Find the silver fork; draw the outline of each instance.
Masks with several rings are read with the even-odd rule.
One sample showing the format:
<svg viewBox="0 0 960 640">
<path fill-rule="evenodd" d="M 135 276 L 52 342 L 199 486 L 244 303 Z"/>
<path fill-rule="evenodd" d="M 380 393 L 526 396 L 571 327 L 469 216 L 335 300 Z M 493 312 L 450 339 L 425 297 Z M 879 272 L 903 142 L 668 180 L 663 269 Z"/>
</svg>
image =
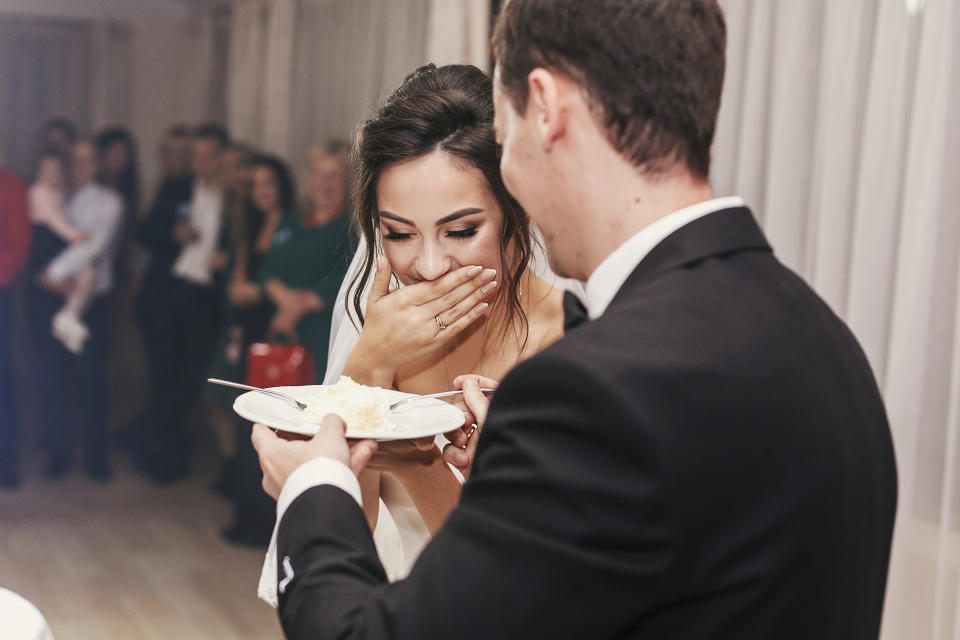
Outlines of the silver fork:
<svg viewBox="0 0 960 640">
<path fill-rule="evenodd" d="M 207 378 L 208 382 L 220 385 L 244 390 L 257 392 L 279 398 L 289 403 L 299 410 L 303 410 L 307 408 L 306 404 L 300 402 L 291 396 L 271 389 L 267 389 L 214 378 Z"/>
<path fill-rule="evenodd" d="M 388 406 L 388 411 L 393 412 L 400 406 L 408 402 L 426 398 L 439 398 L 455 396 L 463 393 L 463 390 L 454 390 L 452 391 L 448 391 L 424 395 L 414 395 L 403 399 Z M 480 391 L 486 393 L 493 393 L 495 390 L 491 388 L 481 388 Z"/>
</svg>

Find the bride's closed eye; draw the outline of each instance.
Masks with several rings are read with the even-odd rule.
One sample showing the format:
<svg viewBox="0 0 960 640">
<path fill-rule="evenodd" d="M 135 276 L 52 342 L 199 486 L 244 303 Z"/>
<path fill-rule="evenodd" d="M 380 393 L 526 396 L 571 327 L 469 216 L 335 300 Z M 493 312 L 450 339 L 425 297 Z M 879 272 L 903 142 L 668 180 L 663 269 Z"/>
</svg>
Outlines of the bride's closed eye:
<svg viewBox="0 0 960 640">
<path fill-rule="evenodd" d="M 477 232 L 478 225 L 475 225 L 457 230 L 452 230 L 447 232 L 447 236 L 453 238 L 469 238 L 475 236 Z"/>
<path fill-rule="evenodd" d="M 476 235 L 479 224 L 476 224 L 462 229 L 452 230 L 446 232 L 447 237 L 455 239 L 463 239 L 470 238 Z M 393 241 L 403 241 L 411 239 L 414 235 L 411 233 L 406 233 L 397 231 L 387 226 L 383 236 L 384 240 Z"/>
<path fill-rule="evenodd" d="M 409 240 L 413 234 L 409 233 L 403 233 L 399 232 L 387 227 L 387 231 L 383 235 L 384 240 L 396 241 L 400 241 Z"/>
</svg>

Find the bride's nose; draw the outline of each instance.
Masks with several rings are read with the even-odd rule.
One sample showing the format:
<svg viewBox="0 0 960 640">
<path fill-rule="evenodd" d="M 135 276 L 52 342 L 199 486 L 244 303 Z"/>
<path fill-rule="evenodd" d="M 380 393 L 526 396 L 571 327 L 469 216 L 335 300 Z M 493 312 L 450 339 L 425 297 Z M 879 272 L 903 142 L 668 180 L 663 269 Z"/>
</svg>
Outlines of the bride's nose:
<svg viewBox="0 0 960 640">
<path fill-rule="evenodd" d="M 451 270 L 452 261 L 448 255 L 441 248 L 430 243 L 425 243 L 422 248 L 417 258 L 416 265 L 416 269 L 419 276 L 422 280 L 432 281 L 441 277 Z"/>
</svg>

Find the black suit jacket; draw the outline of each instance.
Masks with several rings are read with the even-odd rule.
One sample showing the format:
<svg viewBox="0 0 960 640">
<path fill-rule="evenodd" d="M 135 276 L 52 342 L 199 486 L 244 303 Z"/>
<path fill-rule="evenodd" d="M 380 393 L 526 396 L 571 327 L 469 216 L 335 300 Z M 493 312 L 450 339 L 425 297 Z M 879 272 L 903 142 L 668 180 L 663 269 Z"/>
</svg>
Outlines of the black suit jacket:
<svg viewBox="0 0 960 640">
<path fill-rule="evenodd" d="M 639 264 L 601 317 L 572 329 L 563 340 L 515 368 L 503 381 L 494 398 L 461 503 L 425 550 L 407 580 L 387 585 L 361 510 L 346 493 L 329 485 L 312 488 L 293 501 L 279 529 L 279 558 L 289 557 L 295 575 L 280 600 L 280 619 L 289 638 L 716 638 L 850 640 L 878 637 L 896 499 L 896 475 L 890 434 L 882 402 L 867 360 L 851 333 L 805 283 L 777 261 L 747 208 L 709 214 L 670 235 Z"/>
<path fill-rule="evenodd" d="M 185 208 L 188 213 L 192 198 L 193 182 L 192 178 L 168 178 L 161 184 L 145 218 L 137 228 L 135 234 L 136 241 L 149 252 L 150 258 L 137 301 L 137 310 L 142 316 L 162 312 L 169 304 L 169 296 L 173 280 L 171 269 L 183 248 L 173 239 L 173 230 L 180 211 Z"/>
</svg>

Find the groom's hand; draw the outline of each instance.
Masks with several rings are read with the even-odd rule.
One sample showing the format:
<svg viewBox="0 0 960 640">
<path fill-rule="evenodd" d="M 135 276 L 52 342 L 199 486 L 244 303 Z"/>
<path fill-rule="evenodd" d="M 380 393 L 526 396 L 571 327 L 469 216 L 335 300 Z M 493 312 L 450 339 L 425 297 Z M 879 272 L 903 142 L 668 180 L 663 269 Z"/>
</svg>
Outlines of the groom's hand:
<svg viewBox="0 0 960 640">
<path fill-rule="evenodd" d="M 466 406 L 467 419 L 463 428 L 444 434 L 450 442 L 443 450 L 443 458 L 447 463 L 457 467 L 465 478 L 469 477 L 470 470 L 480 433 L 486 418 L 490 400 L 480 391 L 481 387 L 486 388 L 496 389 L 499 383 L 497 380 L 472 374 L 458 376 L 454 381 L 454 386 L 464 392 L 462 396 Z"/>
<path fill-rule="evenodd" d="M 339 416 L 330 413 L 321 422 L 318 430 L 314 437 L 308 440 L 287 441 L 279 437 L 269 428 L 261 424 L 254 424 L 251 436 L 251 441 L 258 454 L 260 465 L 264 475 L 262 485 L 267 494 L 277 499 L 289 475 L 302 464 L 319 457 L 327 457 L 341 462 L 349 467 L 357 475 L 363 470 L 378 447 L 376 441 L 371 440 L 347 441 L 344 435 L 346 426 Z"/>
</svg>

